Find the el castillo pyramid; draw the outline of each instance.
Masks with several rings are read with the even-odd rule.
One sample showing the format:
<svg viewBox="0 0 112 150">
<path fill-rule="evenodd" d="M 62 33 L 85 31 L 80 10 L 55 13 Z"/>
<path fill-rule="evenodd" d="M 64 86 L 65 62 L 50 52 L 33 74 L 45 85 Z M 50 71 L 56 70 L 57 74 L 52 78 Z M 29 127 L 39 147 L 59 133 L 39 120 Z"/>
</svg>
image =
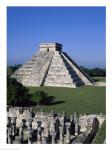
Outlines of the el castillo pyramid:
<svg viewBox="0 0 112 150">
<path fill-rule="evenodd" d="M 93 83 L 92 79 L 70 58 L 66 53 L 62 51 L 62 45 L 58 43 L 41 43 L 39 52 L 36 54 L 21 67 L 17 70 L 15 72 L 11 77 L 16 78 L 18 82 L 22 83 L 25 86 L 39 87 L 40 86 L 47 86 L 66 87 L 70 87 L 74 88 L 78 87 L 82 85 L 92 85 Z"/>
</svg>

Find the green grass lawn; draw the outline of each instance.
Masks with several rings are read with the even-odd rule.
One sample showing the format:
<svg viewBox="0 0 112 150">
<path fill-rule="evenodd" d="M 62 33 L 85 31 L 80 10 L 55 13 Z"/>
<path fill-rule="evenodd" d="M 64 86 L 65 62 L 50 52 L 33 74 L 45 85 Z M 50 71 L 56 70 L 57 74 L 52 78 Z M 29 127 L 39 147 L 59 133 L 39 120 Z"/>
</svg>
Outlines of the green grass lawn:
<svg viewBox="0 0 112 150">
<path fill-rule="evenodd" d="M 106 82 L 106 77 L 92 77 L 92 79 L 96 82 Z"/>
<path fill-rule="evenodd" d="M 74 112 L 78 112 L 79 114 L 81 113 L 85 113 L 85 112 L 89 114 L 94 113 L 100 113 L 100 112 L 105 114 L 105 94 L 106 92 L 105 87 L 86 86 L 85 86 L 77 88 L 69 88 L 51 87 L 37 87 L 39 88 L 33 87 L 28 87 L 30 93 L 32 93 L 36 91 L 37 90 L 42 90 L 46 92 L 47 92 L 48 96 L 50 96 L 54 97 L 55 102 L 48 106 L 45 106 L 44 110 L 46 111 L 50 111 L 52 109 L 56 111 L 57 112 L 64 111 L 62 110 L 66 111 L 67 115 L 72 114 Z"/>
<path fill-rule="evenodd" d="M 106 121 L 104 121 L 104 122 L 99 130 L 93 143 L 94 144 L 99 144 L 104 143 L 104 142 L 106 135 Z"/>
</svg>

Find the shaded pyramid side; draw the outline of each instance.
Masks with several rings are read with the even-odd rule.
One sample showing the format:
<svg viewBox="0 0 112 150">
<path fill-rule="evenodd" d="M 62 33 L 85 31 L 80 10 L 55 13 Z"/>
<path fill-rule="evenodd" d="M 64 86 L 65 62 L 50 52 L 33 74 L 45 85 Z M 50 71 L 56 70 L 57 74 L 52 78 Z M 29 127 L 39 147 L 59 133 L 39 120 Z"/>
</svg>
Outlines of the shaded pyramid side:
<svg viewBox="0 0 112 150">
<path fill-rule="evenodd" d="M 25 64 L 14 73 L 11 77 L 16 78 L 18 82 L 22 83 L 25 86 L 37 86 L 37 87 L 41 85 L 43 81 L 45 74 L 49 66 L 52 59 L 54 53 L 53 52 L 49 52 L 41 51 L 39 53 L 35 55 Z"/>
<path fill-rule="evenodd" d="M 80 67 L 66 54 L 68 53 L 62 52 L 62 56 L 64 61 L 66 62 L 64 63 L 68 65 L 66 65 L 68 68 L 69 69 L 74 73 L 75 73 L 74 76 L 76 73 L 76 77 L 77 75 L 78 77 L 84 85 L 93 85 L 94 83 L 94 82 Z"/>
<path fill-rule="evenodd" d="M 84 72 L 80 70 L 78 66 L 71 61 L 63 52 L 56 51 L 54 55 L 50 66 L 47 74 L 45 79 L 44 86 L 49 86 L 66 87 L 77 87 L 83 85 L 92 85 L 92 81 L 91 81 L 88 76 L 88 79 L 85 75 Z"/>
</svg>

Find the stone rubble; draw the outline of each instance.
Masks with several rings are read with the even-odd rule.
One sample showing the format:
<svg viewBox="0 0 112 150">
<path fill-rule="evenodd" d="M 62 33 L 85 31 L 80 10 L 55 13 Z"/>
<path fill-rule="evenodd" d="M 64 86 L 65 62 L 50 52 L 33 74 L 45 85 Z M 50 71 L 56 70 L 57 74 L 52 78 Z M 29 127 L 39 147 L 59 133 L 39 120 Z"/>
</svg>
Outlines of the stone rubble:
<svg viewBox="0 0 112 150">
<path fill-rule="evenodd" d="M 68 119 L 65 112 L 59 113 L 61 114 L 55 113 L 52 109 L 51 112 L 43 112 L 43 110 L 41 110 L 35 113 L 34 114 L 30 108 L 15 107 L 11 107 L 8 109 L 7 118 L 7 143 L 10 144 L 23 144 L 21 143 L 28 144 L 74 144 L 87 142 L 90 138 L 94 138 L 92 136 L 97 133 L 98 130 L 101 126 L 105 119 L 105 115 L 101 114 L 96 114 L 88 115 L 86 114 L 82 115 L 78 115 L 75 111 Z"/>
</svg>

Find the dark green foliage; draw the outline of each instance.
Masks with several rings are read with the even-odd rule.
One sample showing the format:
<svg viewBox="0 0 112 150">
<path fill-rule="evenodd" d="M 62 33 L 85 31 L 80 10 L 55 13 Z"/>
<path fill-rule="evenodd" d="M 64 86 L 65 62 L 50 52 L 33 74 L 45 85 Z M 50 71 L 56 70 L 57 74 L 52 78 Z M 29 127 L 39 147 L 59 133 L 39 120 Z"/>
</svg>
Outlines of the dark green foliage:
<svg viewBox="0 0 112 150">
<path fill-rule="evenodd" d="M 106 69 L 96 68 L 92 69 L 86 68 L 82 66 L 79 67 L 86 72 L 89 76 L 94 77 L 105 77 L 106 75 Z"/>
<path fill-rule="evenodd" d="M 7 75 L 9 76 L 15 72 L 15 71 L 23 65 L 19 64 L 18 65 L 12 66 L 8 66 L 7 69 Z"/>
<path fill-rule="evenodd" d="M 7 103 L 8 105 L 17 106 L 26 106 L 31 104 L 30 99 L 30 97 L 28 93 L 28 89 L 22 86 L 23 85 L 19 83 L 15 80 L 17 79 L 9 78 L 7 80 Z"/>
<path fill-rule="evenodd" d="M 35 91 L 32 95 L 31 99 L 33 103 L 44 104 L 45 101 L 47 97 L 47 93 L 46 93 L 43 91 Z"/>
<path fill-rule="evenodd" d="M 106 82 L 106 77 L 92 77 L 93 81 L 96 82 Z"/>
</svg>

